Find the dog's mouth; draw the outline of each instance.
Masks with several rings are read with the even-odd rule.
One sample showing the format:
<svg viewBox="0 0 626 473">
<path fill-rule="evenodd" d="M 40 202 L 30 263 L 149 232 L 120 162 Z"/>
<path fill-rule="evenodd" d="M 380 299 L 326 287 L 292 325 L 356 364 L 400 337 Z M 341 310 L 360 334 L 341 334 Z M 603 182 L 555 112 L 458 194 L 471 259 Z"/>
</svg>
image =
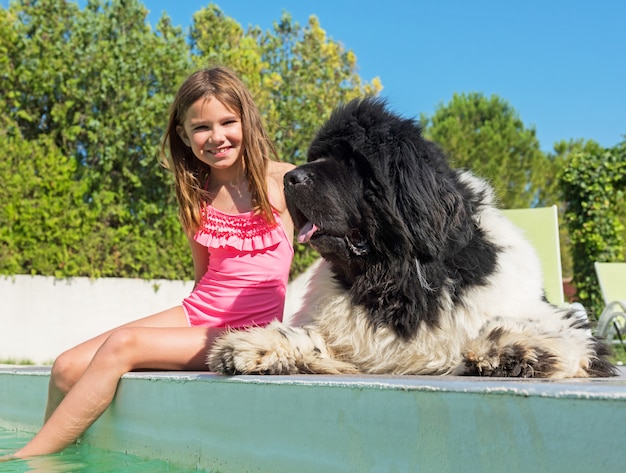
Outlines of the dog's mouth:
<svg viewBox="0 0 626 473">
<path fill-rule="evenodd" d="M 321 224 L 319 226 L 313 222 L 313 220 L 307 216 L 298 208 L 294 206 L 293 209 L 296 212 L 291 212 L 294 223 L 298 230 L 297 241 L 300 243 L 309 243 L 314 236 L 321 236 L 325 233 L 320 230 Z"/>
<path fill-rule="evenodd" d="M 300 229 L 296 240 L 300 243 L 305 243 L 309 242 L 314 233 L 319 230 L 318 226 L 313 223 L 307 220 Z"/>
<path fill-rule="evenodd" d="M 325 230 L 307 218 L 302 212 L 298 211 L 297 225 L 299 229 L 297 239 L 298 243 L 308 243 L 316 249 L 321 249 L 321 240 L 325 239 L 344 242 L 345 246 L 353 255 L 360 256 L 366 254 L 369 250 L 369 246 L 362 234 L 357 228 L 352 228 L 347 234 L 335 235 Z"/>
</svg>

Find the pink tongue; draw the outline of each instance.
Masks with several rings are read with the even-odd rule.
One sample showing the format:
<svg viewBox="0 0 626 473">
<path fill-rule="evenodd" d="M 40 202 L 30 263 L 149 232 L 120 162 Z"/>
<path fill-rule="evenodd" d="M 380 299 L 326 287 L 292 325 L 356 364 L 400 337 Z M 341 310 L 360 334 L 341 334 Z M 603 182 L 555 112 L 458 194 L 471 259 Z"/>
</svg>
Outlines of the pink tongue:
<svg viewBox="0 0 626 473">
<path fill-rule="evenodd" d="M 318 227 L 314 224 L 308 221 L 301 229 L 298 235 L 297 239 L 299 243 L 305 243 L 309 241 L 314 232 L 318 230 Z"/>
</svg>

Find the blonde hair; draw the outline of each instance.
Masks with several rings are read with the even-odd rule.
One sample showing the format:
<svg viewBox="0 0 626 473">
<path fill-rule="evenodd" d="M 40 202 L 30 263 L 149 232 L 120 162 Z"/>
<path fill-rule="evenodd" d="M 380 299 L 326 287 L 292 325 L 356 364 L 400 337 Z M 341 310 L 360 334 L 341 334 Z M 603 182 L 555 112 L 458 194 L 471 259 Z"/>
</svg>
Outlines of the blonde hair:
<svg viewBox="0 0 626 473">
<path fill-rule="evenodd" d="M 278 160 L 274 146 L 263 125 L 261 115 L 248 89 L 232 70 L 219 66 L 195 72 L 184 81 L 177 93 L 171 107 L 169 121 L 162 143 L 162 156 L 170 158 L 163 160 L 165 166 L 174 172 L 176 193 L 179 206 L 179 217 L 184 230 L 189 235 L 193 235 L 201 225 L 203 207 L 210 199 L 206 191 L 207 185 L 210 178 L 210 167 L 195 157 L 190 147 L 185 144 L 177 133 L 177 126 L 182 126 L 188 109 L 199 99 L 214 97 L 229 109 L 237 114 L 241 120 L 243 137 L 242 155 L 252 199 L 252 204 L 254 211 L 263 216 L 268 223 L 276 224 L 269 199 L 267 185 L 267 173 L 268 163 L 271 159 Z"/>
</svg>

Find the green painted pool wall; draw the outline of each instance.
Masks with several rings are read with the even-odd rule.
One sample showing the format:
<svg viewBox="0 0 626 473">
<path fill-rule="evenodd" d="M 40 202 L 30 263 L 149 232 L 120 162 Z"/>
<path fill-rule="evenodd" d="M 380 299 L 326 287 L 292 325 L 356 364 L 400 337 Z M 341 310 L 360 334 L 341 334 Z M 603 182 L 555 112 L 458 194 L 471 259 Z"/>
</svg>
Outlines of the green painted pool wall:
<svg viewBox="0 0 626 473">
<path fill-rule="evenodd" d="M 414 377 L 225 377 L 196 373 L 131 373 L 122 378 L 114 403 L 86 434 L 83 441 L 99 447 L 224 472 L 258 471 L 263 472 L 482 472 L 623 472 L 626 465 L 626 376 L 600 381 L 527 382 L 503 380 L 487 381 L 468 378 Z M 29 371 L 0 370 L 0 425 L 34 431 L 40 426 L 45 400 L 48 371 L 33 369 Z"/>
</svg>

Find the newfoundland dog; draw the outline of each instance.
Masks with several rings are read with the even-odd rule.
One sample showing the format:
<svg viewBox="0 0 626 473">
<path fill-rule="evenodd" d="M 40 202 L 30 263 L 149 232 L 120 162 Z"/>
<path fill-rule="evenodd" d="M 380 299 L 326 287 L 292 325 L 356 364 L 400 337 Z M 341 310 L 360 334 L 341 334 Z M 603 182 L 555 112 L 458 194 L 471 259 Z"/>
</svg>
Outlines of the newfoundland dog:
<svg viewBox="0 0 626 473">
<path fill-rule="evenodd" d="M 614 367 L 606 360 L 607 348 L 590 334 L 587 318 L 574 311 L 550 305 L 543 296 L 540 264 L 534 251 L 519 231 L 494 205 L 494 192 L 487 182 L 467 171 L 451 169 L 440 148 L 423 138 L 418 123 L 392 113 L 381 99 L 367 98 L 353 101 L 337 109 L 315 137 L 308 152 L 308 162 L 285 175 L 284 184 L 287 205 L 302 242 L 309 242 L 325 259 L 310 280 L 302 308 L 288 325 L 276 321 L 267 326 L 228 332 L 216 341 L 208 356 L 209 369 L 227 374 L 365 373 L 380 374 L 448 374 L 517 377 L 581 377 L 614 375 Z"/>
</svg>

